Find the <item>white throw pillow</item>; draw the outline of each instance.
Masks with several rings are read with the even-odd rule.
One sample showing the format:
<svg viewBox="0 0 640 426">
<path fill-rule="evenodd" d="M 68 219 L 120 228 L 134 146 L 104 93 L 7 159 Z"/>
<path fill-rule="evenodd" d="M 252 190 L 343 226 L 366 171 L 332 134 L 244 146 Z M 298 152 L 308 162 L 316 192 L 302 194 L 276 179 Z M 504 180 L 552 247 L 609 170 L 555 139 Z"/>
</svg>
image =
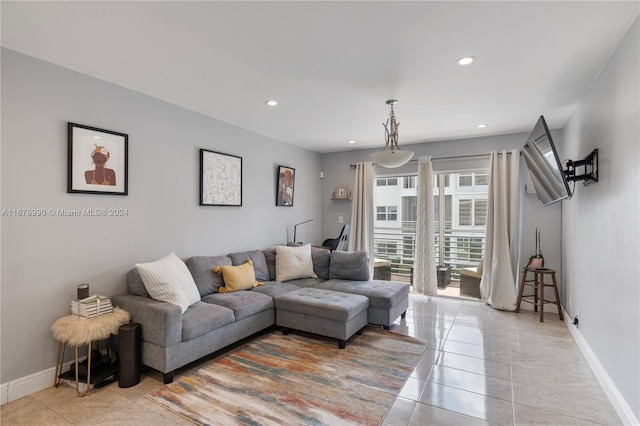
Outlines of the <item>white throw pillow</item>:
<svg viewBox="0 0 640 426">
<path fill-rule="evenodd" d="M 151 297 L 155 300 L 162 301 L 175 304 L 181 307 L 183 314 L 187 308 L 200 300 L 199 292 L 192 276 L 185 263 L 172 252 L 172 253 L 165 257 L 153 262 L 138 264 L 135 265 L 140 274 L 146 289 Z"/>
<path fill-rule="evenodd" d="M 317 277 L 313 269 L 313 262 L 311 254 L 311 244 L 306 244 L 298 247 L 280 246 L 275 246 L 276 256 L 276 281 L 279 282 L 302 278 Z"/>
</svg>

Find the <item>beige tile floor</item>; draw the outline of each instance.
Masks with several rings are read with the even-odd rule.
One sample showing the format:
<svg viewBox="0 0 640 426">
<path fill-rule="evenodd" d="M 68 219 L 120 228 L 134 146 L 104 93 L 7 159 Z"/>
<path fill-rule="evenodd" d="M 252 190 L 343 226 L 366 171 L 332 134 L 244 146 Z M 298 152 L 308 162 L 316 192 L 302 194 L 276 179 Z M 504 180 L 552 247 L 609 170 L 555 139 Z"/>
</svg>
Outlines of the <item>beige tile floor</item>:
<svg viewBox="0 0 640 426">
<path fill-rule="evenodd" d="M 617 416 L 565 326 L 553 312 L 546 313 L 544 324 L 532 311 L 523 311 L 519 314 L 495 310 L 479 302 L 438 297 L 427 297 L 412 294 L 406 318 L 395 323 L 392 330 L 428 341 L 428 348 L 383 421 L 384 426 L 425 425 L 568 425 L 621 424 Z M 49 388 L 0 407 L 0 425 L 170 425 L 191 423 L 145 399 L 145 395 L 163 386 L 160 373 L 151 372 L 144 375 L 139 385 L 124 390 L 115 383 L 93 391 L 84 398 L 76 397 L 74 389 L 65 385 L 55 388 Z"/>
</svg>

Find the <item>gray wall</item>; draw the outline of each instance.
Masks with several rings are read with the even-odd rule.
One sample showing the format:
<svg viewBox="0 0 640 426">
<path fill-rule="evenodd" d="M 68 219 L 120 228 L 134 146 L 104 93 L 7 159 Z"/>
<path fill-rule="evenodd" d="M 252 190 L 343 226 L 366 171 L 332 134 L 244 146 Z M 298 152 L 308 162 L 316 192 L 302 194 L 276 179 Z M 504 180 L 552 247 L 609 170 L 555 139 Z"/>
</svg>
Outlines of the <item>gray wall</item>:
<svg viewBox="0 0 640 426">
<path fill-rule="evenodd" d="M 68 314 L 77 283 L 90 283 L 90 292 L 109 296 L 125 292 L 125 273 L 136 263 L 153 260 L 173 251 L 182 258 L 198 255 L 217 255 L 239 250 L 263 248 L 292 239 L 293 224 L 311 218 L 316 220 L 298 228 L 298 240 L 315 241 L 320 240 L 320 155 L 312 152 L 261 136 L 138 93 L 3 49 L 2 54 L 2 110 L 1 205 L 2 209 L 33 208 L 57 209 L 110 208 L 128 208 L 127 217 L 2 217 L 1 298 L 1 384 L 54 366 L 56 345 L 48 328 L 58 317 Z M 129 196 L 66 194 L 67 134 L 66 125 L 68 121 L 129 134 Z M 200 147 L 243 157 L 243 207 L 198 207 Z M 275 207 L 275 196 L 277 164 L 296 168 L 294 207 Z"/>
<path fill-rule="evenodd" d="M 633 412 L 636 419 L 640 419 L 640 281 L 639 258 L 640 179 L 639 174 L 640 146 L 639 23 L 637 19 L 597 79 L 577 110 L 565 126 L 566 144 L 565 155 L 573 159 L 581 159 L 595 148 L 599 149 L 600 181 L 587 187 L 578 184 L 573 199 L 566 203 L 562 214 L 565 305 L 573 317 L 580 314 L 578 332 L 582 335 Z"/>
<path fill-rule="evenodd" d="M 410 145 L 401 145 L 401 148 L 413 151 L 415 160 L 418 156 L 428 155 L 434 158 L 433 167 L 435 171 L 450 171 L 471 170 L 489 167 L 489 156 L 464 159 L 434 160 L 441 157 L 487 154 L 493 150 L 520 149 L 526 140 L 528 133 L 498 136 L 444 141 Z M 539 227 L 542 233 L 542 247 L 545 258 L 545 265 L 558 270 L 558 278 L 561 272 L 561 203 L 542 208 L 535 194 L 521 197 L 521 263 L 526 261 L 535 252 L 534 230 Z M 323 155 L 322 168 L 324 175 L 322 187 L 322 210 L 323 214 L 322 233 L 324 239 L 337 236 L 342 225 L 338 223 L 339 216 L 343 216 L 345 223 L 350 223 L 351 201 L 331 201 L 331 195 L 337 185 L 348 185 L 350 190 L 354 187 L 355 171 L 348 166 L 359 161 L 371 161 L 370 154 L 376 150 L 357 150 L 359 151 L 339 152 Z M 382 167 L 376 167 L 376 175 L 417 172 L 417 162 L 411 162 L 397 169 L 386 169 Z M 520 164 L 522 193 L 527 179 L 528 171 L 522 158 Z M 555 129 L 552 134 L 557 145 L 563 144 L 562 132 Z M 532 129 L 539 117 L 531 117 Z M 562 281 L 558 280 L 560 291 L 562 291 Z M 523 304 L 523 308 L 528 309 L 530 304 Z"/>
</svg>

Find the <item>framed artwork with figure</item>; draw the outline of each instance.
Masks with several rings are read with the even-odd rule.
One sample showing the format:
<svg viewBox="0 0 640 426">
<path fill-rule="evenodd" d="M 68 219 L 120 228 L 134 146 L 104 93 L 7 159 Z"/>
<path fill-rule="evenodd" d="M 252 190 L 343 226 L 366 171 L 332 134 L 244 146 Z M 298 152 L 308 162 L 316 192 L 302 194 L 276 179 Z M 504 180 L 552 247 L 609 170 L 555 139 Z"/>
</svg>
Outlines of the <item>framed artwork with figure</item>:
<svg viewBox="0 0 640 426">
<path fill-rule="evenodd" d="M 217 152 L 204 149 L 200 149 L 200 206 L 242 206 L 242 157 Z"/>
<path fill-rule="evenodd" d="M 293 168 L 282 166 L 278 166 L 277 189 L 276 206 L 293 206 L 295 178 L 295 169 Z"/>
<path fill-rule="evenodd" d="M 110 195 L 128 195 L 128 134 L 67 122 L 68 136 L 68 168 L 67 193 L 105 194 Z"/>
</svg>

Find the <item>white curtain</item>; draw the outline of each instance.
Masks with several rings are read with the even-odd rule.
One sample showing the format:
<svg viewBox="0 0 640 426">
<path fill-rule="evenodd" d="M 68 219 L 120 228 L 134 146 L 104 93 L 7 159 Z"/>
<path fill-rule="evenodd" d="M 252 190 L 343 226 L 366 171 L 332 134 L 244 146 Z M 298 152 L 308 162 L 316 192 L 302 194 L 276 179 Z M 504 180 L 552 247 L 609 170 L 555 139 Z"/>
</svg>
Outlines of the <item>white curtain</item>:
<svg viewBox="0 0 640 426">
<path fill-rule="evenodd" d="M 433 172 L 431 158 L 430 156 L 423 156 L 418 158 L 417 195 L 416 245 L 413 283 L 415 292 L 428 295 L 437 295 L 437 276 L 435 256 L 434 200 L 433 181 Z"/>
<path fill-rule="evenodd" d="M 505 310 L 515 310 L 517 299 L 519 228 L 519 154 L 517 150 L 508 151 L 504 150 L 502 152 L 492 151 L 490 161 L 490 181 L 488 191 L 488 197 L 487 220 L 483 272 L 480 287 L 481 299 L 495 308 Z"/>
<path fill-rule="evenodd" d="M 359 251 L 364 250 L 368 253 L 370 274 L 373 277 L 374 256 L 374 195 L 373 190 L 374 186 L 374 167 L 372 162 L 361 162 L 356 164 L 356 172 L 354 185 L 353 187 L 351 220 L 349 237 L 348 242 L 348 251 Z"/>
</svg>

